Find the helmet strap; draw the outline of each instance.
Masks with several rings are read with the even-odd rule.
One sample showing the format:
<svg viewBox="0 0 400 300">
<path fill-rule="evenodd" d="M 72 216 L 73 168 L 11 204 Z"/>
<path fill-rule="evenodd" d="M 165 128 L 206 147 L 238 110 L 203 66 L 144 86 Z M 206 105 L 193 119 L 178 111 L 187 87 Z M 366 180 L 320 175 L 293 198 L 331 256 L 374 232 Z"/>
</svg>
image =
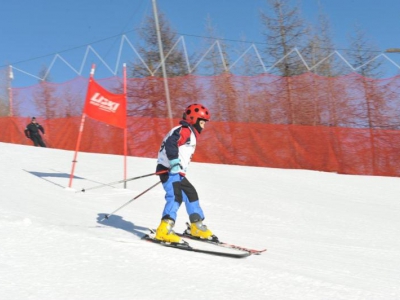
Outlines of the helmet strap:
<svg viewBox="0 0 400 300">
<path fill-rule="evenodd" d="M 196 122 L 193 126 L 195 128 L 200 135 L 201 133 L 201 132 L 203 129 L 200 125 L 199 123 L 200 121 L 199 117 Z"/>
</svg>

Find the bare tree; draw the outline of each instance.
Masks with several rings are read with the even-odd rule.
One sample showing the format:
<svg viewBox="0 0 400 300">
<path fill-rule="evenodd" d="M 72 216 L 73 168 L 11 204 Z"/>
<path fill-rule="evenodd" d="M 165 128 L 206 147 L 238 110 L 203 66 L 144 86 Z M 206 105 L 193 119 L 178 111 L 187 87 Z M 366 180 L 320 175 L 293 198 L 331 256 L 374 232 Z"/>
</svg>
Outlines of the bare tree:
<svg viewBox="0 0 400 300">
<path fill-rule="evenodd" d="M 201 77 L 199 78 L 201 85 L 205 91 L 204 93 L 207 99 L 211 99 L 210 104 L 204 103 L 206 105 L 213 111 L 213 120 L 228 121 L 236 119 L 237 109 L 236 109 L 238 100 L 236 96 L 236 88 L 229 71 L 229 62 L 228 47 L 221 36 L 220 36 L 216 27 L 213 23 L 209 14 L 205 20 L 205 29 L 207 37 L 203 41 L 204 46 L 201 55 L 197 62 L 198 64 L 197 73 L 204 74 L 213 76 L 207 78 Z"/>
<path fill-rule="evenodd" d="M 359 75 L 353 77 L 348 90 L 348 94 L 352 105 L 351 115 L 348 116 L 357 127 L 369 128 L 370 148 L 369 154 L 371 155 L 371 169 L 375 171 L 379 168 L 380 160 L 379 151 L 381 143 L 391 143 L 376 131 L 377 129 L 384 128 L 390 124 L 390 120 L 388 113 L 390 110 L 390 104 L 393 99 L 393 95 L 389 86 L 384 85 L 381 81 L 377 80 L 382 74 L 382 62 L 375 59 L 378 51 L 376 46 L 370 40 L 359 25 L 354 25 L 354 32 L 350 37 L 350 49 L 347 54 L 353 66 L 355 66 Z M 363 151 L 363 155 L 367 154 L 365 148 L 360 148 L 359 151 Z"/>
<path fill-rule="evenodd" d="M 43 66 L 39 73 L 39 79 L 40 77 L 39 83 L 36 87 L 36 89 L 33 94 L 34 103 L 40 116 L 44 116 L 46 119 L 57 118 L 59 111 L 59 107 L 58 100 L 56 94 L 57 89 L 51 81 L 51 78 L 49 74 L 47 66 Z"/>
<path fill-rule="evenodd" d="M 68 88 L 63 91 L 63 103 L 64 107 L 60 113 L 59 112 L 59 116 L 64 117 L 71 117 L 80 115 L 82 111 L 82 95 L 76 94 L 74 94 L 72 89 Z"/>
<path fill-rule="evenodd" d="M 249 43 L 243 34 L 240 38 L 240 43 L 234 51 L 238 58 L 231 67 L 236 74 L 247 76 L 253 76 L 265 73 L 265 68 L 264 63 L 261 58 L 258 48 L 254 43 Z"/>
<path fill-rule="evenodd" d="M 270 9 L 268 13 L 261 12 L 261 20 L 264 26 L 264 34 L 266 41 L 266 46 L 265 50 L 269 63 L 275 64 L 279 75 L 287 77 L 307 72 L 307 70 L 303 63 L 297 54 L 293 52 L 294 47 L 301 51 L 304 46 L 308 31 L 305 21 L 301 17 L 299 7 L 290 5 L 291 0 L 266 0 Z"/>
<path fill-rule="evenodd" d="M 385 121 L 380 112 L 385 109 L 385 90 L 379 87 L 379 81 L 371 80 L 373 78 L 379 78 L 382 74 L 382 62 L 375 60 L 377 48 L 368 38 L 359 25 L 355 25 L 354 32 L 350 37 L 350 49 L 347 54 L 352 65 L 356 67 L 357 73 L 362 76 L 353 76 L 351 91 L 351 97 L 353 104 L 353 123 L 358 127 L 376 128 Z"/>
<path fill-rule="evenodd" d="M 274 83 L 277 87 L 275 96 L 283 101 L 282 105 L 287 106 L 283 109 L 286 113 L 286 119 L 285 123 L 292 124 L 300 124 L 309 123 L 309 111 L 312 104 L 302 101 L 300 96 L 303 91 L 304 83 L 292 80 L 291 76 L 302 74 L 308 71 L 301 58 L 295 50 L 296 48 L 300 54 L 307 37 L 308 30 L 305 23 L 301 17 L 299 8 L 295 6 L 290 6 L 290 0 L 267 0 L 270 9 L 268 14 L 261 12 L 261 20 L 264 25 L 264 35 L 266 39 L 266 47 L 265 52 L 270 61 L 275 67 L 274 69 L 278 71 L 276 74 L 284 77 Z"/>
<path fill-rule="evenodd" d="M 353 33 L 349 36 L 350 42 L 350 46 L 347 55 L 350 59 L 352 65 L 356 67 L 358 73 L 365 77 L 374 78 L 379 78 L 383 75 L 382 71 L 382 64 L 380 61 L 373 59 L 377 56 L 375 54 L 380 52 L 378 48 L 368 37 L 364 30 L 358 24 L 354 24 Z"/>
<path fill-rule="evenodd" d="M 198 55 L 197 59 L 198 67 L 195 71 L 197 74 L 208 75 L 215 75 L 222 74 L 228 72 L 229 64 L 228 45 L 224 42 L 223 38 L 219 35 L 215 25 L 214 25 L 210 16 L 208 15 L 205 21 L 205 29 L 207 38 L 203 38 L 203 50 Z"/>
<path fill-rule="evenodd" d="M 310 35 L 307 41 L 308 43 L 305 49 L 304 54 L 311 67 L 311 72 L 322 76 L 331 77 L 336 76 L 341 74 L 341 70 L 336 68 L 335 60 L 336 56 L 332 55 L 335 49 L 332 37 L 330 22 L 328 17 L 323 11 L 321 5 L 319 5 L 319 11 L 316 25 L 311 27 L 309 33 Z"/>
<path fill-rule="evenodd" d="M 333 98 L 338 88 L 333 77 L 338 75 L 342 72 L 334 60 L 338 57 L 334 53 L 334 42 L 333 44 L 329 19 L 320 5 L 318 17 L 316 25 L 310 27 L 308 43 L 303 52 L 304 57 L 306 58 L 312 74 L 316 74 L 325 77 L 310 76 L 310 84 L 306 92 L 308 99 L 315 101 L 313 106 L 314 116 L 310 125 L 329 125 L 337 123 L 337 115 L 336 108 L 338 99 Z"/>
</svg>

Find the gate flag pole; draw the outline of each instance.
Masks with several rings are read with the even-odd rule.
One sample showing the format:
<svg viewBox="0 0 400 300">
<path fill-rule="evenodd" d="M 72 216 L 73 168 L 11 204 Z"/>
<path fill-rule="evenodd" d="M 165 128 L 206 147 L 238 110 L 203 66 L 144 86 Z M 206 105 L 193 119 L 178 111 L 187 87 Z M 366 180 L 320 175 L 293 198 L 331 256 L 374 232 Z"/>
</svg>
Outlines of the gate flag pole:
<svg viewBox="0 0 400 300">
<path fill-rule="evenodd" d="M 127 180 L 126 182 L 127 176 L 127 127 L 126 123 L 127 121 L 125 119 L 124 136 L 124 181 L 124 187 L 126 190 L 127 186 Z M 123 68 L 123 92 L 125 96 L 125 101 L 127 107 L 127 89 L 126 70 L 126 63 L 124 63 Z M 126 110 L 126 115 L 127 113 L 127 108 Z"/>
<path fill-rule="evenodd" d="M 75 166 L 77 162 L 77 156 L 79 149 L 80 144 L 84 126 L 86 114 L 83 112 L 80 125 L 78 138 L 76 147 L 73 160 L 72 163 L 72 167 L 70 176 L 69 183 L 68 187 L 71 188 L 72 186 L 73 177 L 74 177 Z M 95 64 L 93 64 L 91 69 L 89 82 L 88 87 L 89 88 L 91 80 L 93 78 L 95 70 Z"/>
</svg>

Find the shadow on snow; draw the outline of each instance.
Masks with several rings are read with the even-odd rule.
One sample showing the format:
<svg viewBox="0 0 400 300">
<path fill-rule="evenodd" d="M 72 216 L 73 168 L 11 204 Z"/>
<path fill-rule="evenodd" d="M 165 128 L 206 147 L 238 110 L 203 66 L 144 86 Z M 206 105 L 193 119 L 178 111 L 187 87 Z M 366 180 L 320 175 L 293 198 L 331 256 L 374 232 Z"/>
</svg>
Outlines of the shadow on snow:
<svg viewBox="0 0 400 300">
<path fill-rule="evenodd" d="M 126 231 L 135 235 L 141 238 L 146 234 L 148 233 L 149 229 L 146 227 L 138 226 L 131 222 L 124 220 L 121 216 L 115 215 L 111 215 L 107 220 L 103 217 L 107 214 L 103 213 L 99 213 L 97 219 L 97 223 L 101 224 L 102 225 L 112 227 Z"/>
</svg>

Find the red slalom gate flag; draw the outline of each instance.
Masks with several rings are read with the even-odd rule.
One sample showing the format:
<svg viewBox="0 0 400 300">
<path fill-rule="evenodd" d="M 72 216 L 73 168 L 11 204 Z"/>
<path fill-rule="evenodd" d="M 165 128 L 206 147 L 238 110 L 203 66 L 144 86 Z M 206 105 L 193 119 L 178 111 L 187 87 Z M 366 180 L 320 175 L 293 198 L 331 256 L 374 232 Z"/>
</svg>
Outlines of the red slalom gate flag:
<svg viewBox="0 0 400 300">
<path fill-rule="evenodd" d="M 110 92 L 105 89 L 100 85 L 91 77 L 89 80 L 89 85 L 84 108 L 84 113 L 88 116 L 96 120 L 121 128 L 126 128 L 126 98 L 125 94 L 114 94 Z"/>
</svg>

